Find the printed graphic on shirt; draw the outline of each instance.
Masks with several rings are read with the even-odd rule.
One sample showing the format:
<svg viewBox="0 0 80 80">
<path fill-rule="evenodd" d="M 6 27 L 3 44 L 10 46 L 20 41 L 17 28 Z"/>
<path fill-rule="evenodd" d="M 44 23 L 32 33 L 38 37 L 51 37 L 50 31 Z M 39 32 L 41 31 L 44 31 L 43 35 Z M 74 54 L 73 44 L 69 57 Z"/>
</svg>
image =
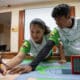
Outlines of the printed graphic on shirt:
<svg viewBox="0 0 80 80">
<path fill-rule="evenodd" d="M 20 50 L 20 52 L 26 53 L 25 54 L 30 52 L 30 50 L 31 46 L 29 41 L 28 40 L 24 41 L 24 42 L 21 47 Z"/>
<path fill-rule="evenodd" d="M 50 34 L 49 40 L 50 40 L 54 41 L 56 45 L 59 45 L 60 37 L 58 30 L 55 28 L 54 29 Z"/>
</svg>

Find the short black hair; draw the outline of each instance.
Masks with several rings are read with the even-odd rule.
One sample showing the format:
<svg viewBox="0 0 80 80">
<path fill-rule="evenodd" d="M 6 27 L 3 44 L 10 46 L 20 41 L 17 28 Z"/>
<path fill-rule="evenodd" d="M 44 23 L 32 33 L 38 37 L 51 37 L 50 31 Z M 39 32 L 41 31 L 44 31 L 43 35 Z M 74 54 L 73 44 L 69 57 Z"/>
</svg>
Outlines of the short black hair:
<svg viewBox="0 0 80 80">
<path fill-rule="evenodd" d="M 70 6 L 66 4 L 61 4 L 57 5 L 54 9 L 53 7 L 52 16 L 54 18 L 64 16 L 66 16 L 70 14 Z"/>
</svg>

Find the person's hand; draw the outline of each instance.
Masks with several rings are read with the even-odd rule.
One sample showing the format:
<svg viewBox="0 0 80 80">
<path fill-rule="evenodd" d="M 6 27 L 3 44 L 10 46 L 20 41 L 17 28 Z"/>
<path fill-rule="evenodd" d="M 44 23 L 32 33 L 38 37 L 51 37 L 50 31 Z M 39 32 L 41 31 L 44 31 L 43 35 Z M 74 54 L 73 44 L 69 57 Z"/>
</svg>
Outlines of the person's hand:
<svg viewBox="0 0 80 80">
<path fill-rule="evenodd" d="M 9 73 L 12 74 L 18 74 L 27 73 L 32 71 L 32 67 L 28 65 L 24 65 L 26 66 L 18 66 L 12 69 Z"/>
<path fill-rule="evenodd" d="M 67 62 L 66 59 L 62 59 L 58 62 L 61 64 L 63 64 Z"/>
<path fill-rule="evenodd" d="M 1 64 L 0 67 L 0 72 L 2 75 L 6 75 L 7 71 L 6 66 L 3 64 Z"/>
</svg>

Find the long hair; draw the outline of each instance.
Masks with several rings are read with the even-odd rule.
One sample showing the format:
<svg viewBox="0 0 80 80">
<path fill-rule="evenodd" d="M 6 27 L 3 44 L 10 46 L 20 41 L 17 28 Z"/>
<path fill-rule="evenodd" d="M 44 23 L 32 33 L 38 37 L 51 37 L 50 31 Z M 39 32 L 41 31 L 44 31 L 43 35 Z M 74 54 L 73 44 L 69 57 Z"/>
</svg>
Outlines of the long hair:
<svg viewBox="0 0 80 80">
<path fill-rule="evenodd" d="M 36 24 L 41 25 L 39 27 L 44 30 L 44 35 L 46 35 L 50 33 L 50 29 L 49 28 L 45 23 L 44 21 L 39 18 L 37 18 L 33 19 L 30 23 L 30 28 L 32 24 Z"/>
</svg>

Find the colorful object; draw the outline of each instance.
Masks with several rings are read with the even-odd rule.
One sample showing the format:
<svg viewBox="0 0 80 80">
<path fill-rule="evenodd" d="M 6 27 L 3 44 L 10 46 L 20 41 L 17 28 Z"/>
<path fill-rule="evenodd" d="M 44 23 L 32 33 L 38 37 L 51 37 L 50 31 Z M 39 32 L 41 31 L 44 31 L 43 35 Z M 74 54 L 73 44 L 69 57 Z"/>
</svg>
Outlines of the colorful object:
<svg viewBox="0 0 80 80">
<path fill-rule="evenodd" d="M 27 40 L 25 40 L 20 49 L 20 52 L 25 53 L 29 53 L 30 51 L 31 46 L 29 41 Z"/>
<path fill-rule="evenodd" d="M 41 62 L 36 69 L 36 70 L 29 73 L 25 73 L 21 75 L 14 79 L 17 80 L 79 80 L 80 79 L 80 75 L 78 75 L 72 74 L 71 69 L 71 64 L 72 63 L 68 62 L 64 64 L 60 64 L 56 61 L 53 60 L 52 62 L 46 62 L 48 61 L 44 62 Z M 22 65 L 29 64 L 28 61 L 29 60 L 23 61 L 26 62 Z M 29 61 L 30 63 L 30 60 Z"/>
<path fill-rule="evenodd" d="M 72 74 L 80 74 L 80 55 L 72 55 L 71 58 L 72 70 Z"/>
<path fill-rule="evenodd" d="M 55 42 L 55 45 L 59 45 L 60 40 L 60 36 L 58 31 L 55 27 L 54 29 L 50 34 L 49 40 L 51 40 Z"/>
<path fill-rule="evenodd" d="M 0 73 L 3 73 L 1 69 L 2 61 L 2 57 L 0 55 Z"/>
<path fill-rule="evenodd" d="M 21 74 L 16 74 L 14 75 L 10 74 L 12 75 L 8 74 L 5 76 L 0 76 L 0 80 L 80 80 L 80 75 L 72 74 L 71 69 L 71 64 L 72 63 L 68 62 L 64 64 L 60 64 L 56 61 L 52 60 L 52 61 L 41 62 L 38 66 L 36 70 L 29 73 L 25 73 L 20 75 Z M 30 63 L 31 62 L 33 61 L 30 59 L 29 60 L 27 59 L 25 60 L 20 64 L 24 66 L 25 65 Z"/>
</svg>

